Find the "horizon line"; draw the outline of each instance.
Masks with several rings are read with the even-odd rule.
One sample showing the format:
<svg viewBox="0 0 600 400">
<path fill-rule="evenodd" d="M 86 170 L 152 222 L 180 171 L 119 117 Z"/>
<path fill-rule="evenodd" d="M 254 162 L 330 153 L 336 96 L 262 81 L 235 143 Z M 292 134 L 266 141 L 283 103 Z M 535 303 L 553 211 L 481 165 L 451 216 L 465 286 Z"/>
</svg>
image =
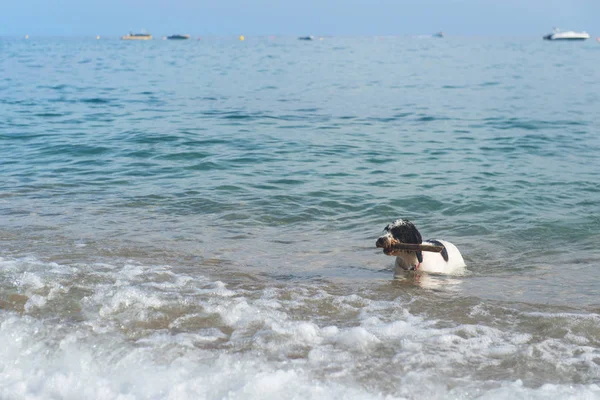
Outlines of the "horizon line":
<svg viewBox="0 0 600 400">
<path fill-rule="evenodd" d="M 398 37 L 423 37 L 432 36 L 438 32 L 430 33 L 408 33 L 386 34 L 352 34 L 348 33 L 344 34 L 279 34 L 274 33 L 264 34 L 248 34 L 241 32 L 239 33 L 215 34 L 202 34 L 184 33 L 190 35 L 190 37 L 209 38 L 224 38 L 244 36 L 245 38 L 254 37 L 270 38 L 277 37 L 291 37 L 295 38 L 299 37 L 312 36 L 316 38 L 351 37 L 387 37 L 391 38 Z M 4 34 L 0 32 L 0 38 L 26 38 L 31 39 L 35 37 L 42 38 L 95 38 L 98 36 L 108 38 L 120 38 L 128 34 L 101 33 L 91 34 L 32 34 L 25 32 L 21 34 Z M 448 34 L 443 30 L 445 36 L 438 39 L 444 39 L 450 37 L 470 37 L 483 38 L 487 37 L 502 38 L 522 38 L 537 37 L 538 34 L 508 35 L 498 34 Z M 182 33 L 172 33 L 156 35 L 145 31 L 156 39 Z M 539 35 L 543 37 L 543 33 Z"/>
</svg>

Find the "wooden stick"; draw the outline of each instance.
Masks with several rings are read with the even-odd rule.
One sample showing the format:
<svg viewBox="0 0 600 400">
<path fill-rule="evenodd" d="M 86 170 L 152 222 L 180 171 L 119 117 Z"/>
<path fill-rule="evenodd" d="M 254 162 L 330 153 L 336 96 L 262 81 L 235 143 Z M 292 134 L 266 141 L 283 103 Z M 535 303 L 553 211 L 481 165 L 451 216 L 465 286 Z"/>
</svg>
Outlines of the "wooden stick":
<svg viewBox="0 0 600 400">
<path fill-rule="evenodd" d="M 395 250 L 401 250 L 418 251 L 437 252 L 441 252 L 444 248 L 444 246 L 433 245 L 425 244 L 418 244 L 400 243 L 396 243 L 385 249 L 388 250 L 390 249 Z"/>
</svg>

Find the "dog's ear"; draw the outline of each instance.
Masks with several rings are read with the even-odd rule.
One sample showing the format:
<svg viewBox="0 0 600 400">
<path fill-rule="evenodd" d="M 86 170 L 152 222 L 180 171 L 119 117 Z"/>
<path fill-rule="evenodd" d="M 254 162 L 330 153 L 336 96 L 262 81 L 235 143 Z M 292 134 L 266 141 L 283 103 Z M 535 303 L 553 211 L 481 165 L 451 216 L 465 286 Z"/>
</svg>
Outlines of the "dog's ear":
<svg viewBox="0 0 600 400">
<path fill-rule="evenodd" d="M 416 227 L 415 228 L 414 224 L 410 223 L 411 229 L 412 238 L 413 242 L 410 243 L 414 243 L 421 244 L 422 242 L 422 237 L 420 233 Z"/>
<path fill-rule="evenodd" d="M 443 258 L 446 262 L 448 261 L 449 257 L 446 247 L 440 241 L 436 239 L 428 239 L 427 242 L 438 246 L 442 246 L 443 248 L 441 254 Z"/>
</svg>

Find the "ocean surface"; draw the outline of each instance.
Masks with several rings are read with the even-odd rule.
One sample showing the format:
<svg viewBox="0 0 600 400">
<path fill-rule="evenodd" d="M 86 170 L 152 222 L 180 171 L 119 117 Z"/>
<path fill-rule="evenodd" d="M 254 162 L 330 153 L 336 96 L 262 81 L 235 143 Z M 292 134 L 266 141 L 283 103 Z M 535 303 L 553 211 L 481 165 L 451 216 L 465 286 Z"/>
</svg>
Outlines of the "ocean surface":
<svg viewBox="0 0 600 400">
<path fill-rule="evenodd" d="M 594 41 L 555 44 L 536 38 L 325 37 L 308 43 L 292 37 L 248 37 L 242 42 L 233 37 L 183 41 L 124 42 L 114 38 L 0 38 L 0 399 L 599 399 L 600 387 L 600 45 Z M 374 246 L 385 225 L 400 217 L 412 220 L 425 238 L 445 239 L 457 245 L 466 260 L 467 272 L 457 276 L 393 274 L 393 259 Z"/>
</svg>

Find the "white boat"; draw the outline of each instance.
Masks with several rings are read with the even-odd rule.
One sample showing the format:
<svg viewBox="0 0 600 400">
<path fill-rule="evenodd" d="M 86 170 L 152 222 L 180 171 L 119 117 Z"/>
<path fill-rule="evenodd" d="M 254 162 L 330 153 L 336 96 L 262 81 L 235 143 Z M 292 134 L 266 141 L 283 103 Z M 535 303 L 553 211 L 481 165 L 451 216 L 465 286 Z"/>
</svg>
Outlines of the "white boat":
<svg viewBox="0 0 600 400">
<path fill-rule="evenodd" d="M 131 33 L 130 31 L 130 34 L 121 37 L 122 40 L 150 40 L 152 39 L 152 35 L 147 33 Z"/>
<path fill-rule="evenodd" d="M 552 34 L 545 35 L 543 38 L 546 40 L 586 40 L 590 38 L 590 36 L 586 31 L 581 32 L 569 31 L 561 31 L 555 27 Z"/>
</svg>

